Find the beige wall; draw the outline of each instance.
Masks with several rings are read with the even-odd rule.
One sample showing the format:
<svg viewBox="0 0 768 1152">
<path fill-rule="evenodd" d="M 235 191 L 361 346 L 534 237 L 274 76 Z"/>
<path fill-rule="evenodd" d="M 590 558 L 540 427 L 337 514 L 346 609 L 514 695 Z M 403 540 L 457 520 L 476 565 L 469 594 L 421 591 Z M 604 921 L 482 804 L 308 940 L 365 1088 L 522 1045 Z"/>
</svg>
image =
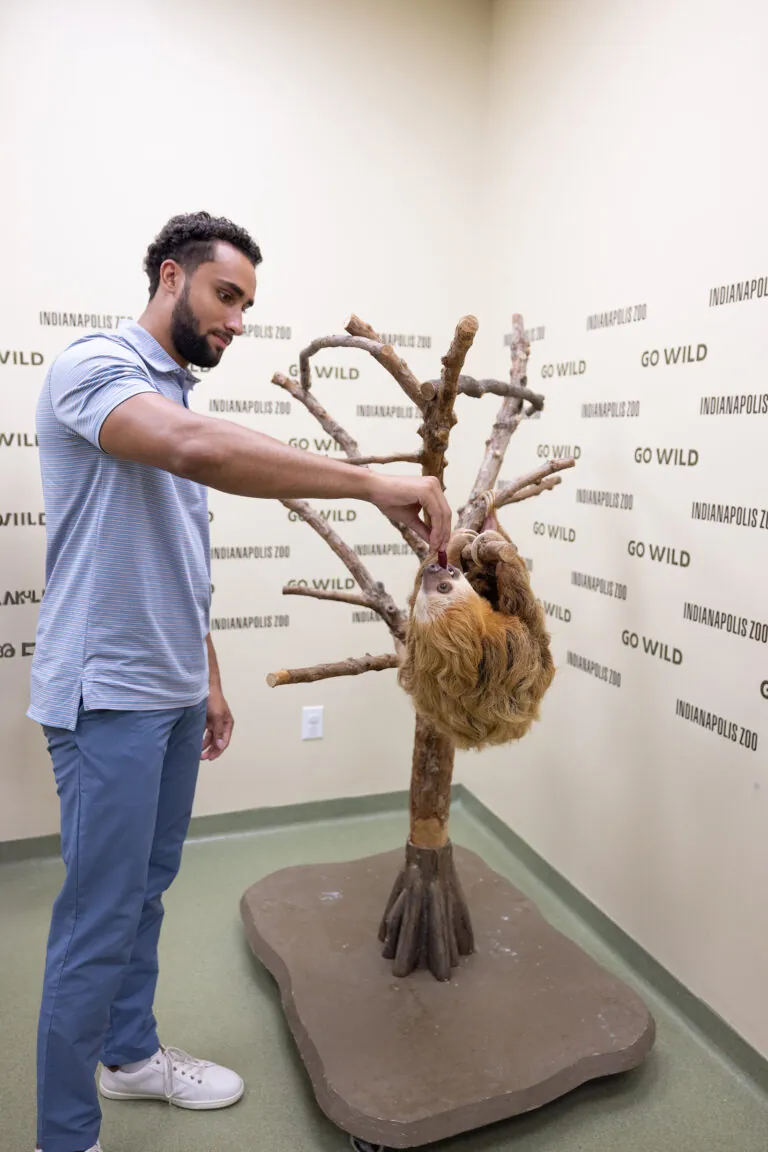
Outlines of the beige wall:
<svg viewBox="0 0 768 1152">
<path fill-rule="evenodd" d="M 199 3 L 141 2 L 128 7 L 80 3 L 26 2 L 4 4 L 0 34 L 0 105 L 6 112 L 2 135 L 5 229 L 1 346 L 44 355 L 42 366 L 0 365 L 0 431 L 26 433 L 33 443 L 35 402 L 49 361 L 80 331 L 40 324 L 40 311 L 139 316 L 147 296 L 141 262 L 147 245 L 170 214 L 204 207 L 250 228 L 263 248 L 257 303 L 247 319 L 272 331 L 272 337 L 243 337 L 217 371 L 202 375 L 193 404 L 207 413 L 210 399 L 287 400 L 270 378 L 297 363 L 299 350 L 317 336 L 340 331 L 352 310 L 386 333 L 431 337 L 432 349 L 408 348 L 402 353 L 420 376 L 439 374 L 439 360 L 462 313 L 481 310 L 486 286 L 479 269 L 475 226 L 486 94 L 490 5 L 461 0 L 395 0 L 364 6 L 349 0 Z M 288 580 L 345 580 L 349 573 L 309 527 L 290 522 L 282 505 L 211 493 L 213 547 L 290 548 L 290 559 L 212 561 L 213 618 L 268 617 L 274 627 L 214 632 L 227 696 L 236 718 L 235 740 L 224 759 L 202 768 L 197 814 L 408 788 L 413 719 L 389 672 L 374 678 L 270 690 L 264 680 L 271 670 L 392 648 L 381 623 L 353 623 L 351 607 L 282 596 Z M 4 577 L 0 589 L 0 644 L 12 643 L 17 655 L 0 660 L 0 717 L 3 727 L 0 839 L 33 836 L 57 830 L 57 802 L 41 731 L 26 717 L 29 659 L 23 646 L 34 639 L 36 605 L 2 606 L 4 592 L 42 588 L 45 532 L 38 526 L 0 527 Z M 357 417 L 356 405 L 402 405 L 407 399 L 384 371 L 360 351 L 318 355 L 318 366 L 359 370 L 359 378 L 317 380 L 314 392 L 370 453 L 418 449 L 417 419 Z M 41 494 L 36 451 L 15 445 L 0 448 L 0 511 L 39 512 Z M 351 544 L 402 543 L 376 510 L 360 503 L 339 505 L 357 519 L 339 528 Z M 294 401 L 290 415 L 227 415 L 282 439 L 325 435 Z M 370 568 L 402 602 L 414 571 L 408 557 L 371 558 Z M 325 705 L 325 738 L 300 741 L 301 705 Z"/>
<path fill-rule="evenodd" d="M 194 403 L 207 412 L 210 399 L 283 399 L 268 381 L 314 336 L 338 330 L 353 310 L 385 332 L 430 336 L 432 347 L 403 353 L 419 376 L 435 375 L 457 318 L 474 311 L 482 326 L 466 369 L 479 376 L 507 373 L 503 338 L 514 310 L 545 335 L 532 343 L 530 382 L 548 396 L 545 416 L 518 431 L 503 474 L 509 477 L 537 466 L 540 446 L 581 446 L 582 460 L 558 491 L 502 515 L 532 565 L 536 592 L 570 619 L 550 618 L 559 672 L 537 728 L 519 747 L 458 758 L 457 777 L 715 1010 L 768 1056 L 768 1018 L 764 990 L 768 705 L 759 690 L 768 673 L 765 644 L 682 618 L 685 602 L 764 622 L 768 532 L 693 519 L 693 501 L 762 507 L 765 416 L 701 417 L 701 396 L 762 393 L 766 297 L 710 309 L 709 288 L 767 275 L 762 75 L 768 20 L 757 4 L 557 2 L 325 2 L 248 3 L 139 5 L 119 13 L 101 5 L 5 4 L 0 37 L 0 98 L 7 228 L 0 347 L 43 354 L 44 366 L 0 365 L 0 431 L 30 433 L 45 367 L 73 333 L 40 323 L 41 311 L 138 315 L 146 296 L 141 260 L 146 244 L 171 213 L 205 206 L 251 227 L 265 253 L 253 323 L 291 329 L 290 339 L 244 338 L 200 385 Z M 306 526 L 289 523 L 284 508 L 211 494 L 214 547 L 291 547 L 290 561 L 213 561 L 214 617 L 271 616 L 274 627 L 214 633 L 237 729 L 227 758 L 203 769 L 196 810 L 203 813 L 406 788 L 413 718 L 392 673 L 270 691 L 263 680 L 272 669 L 390 648 L 382 624 L 355 624 L 348 608 L 280 596 L 287 580 L 345 578 L 347 573 Z M 5 736 L 0 779 L 0 839 L 34 836 L 57 828 L 56 798 L 38 727 L 24 718 L 29 671 L 21 646 L 34 638 L 35 606 L 0 606 L 1 637 L 17 654 L 0 662 L 0 718 Z M 416 420 L 361 418 L 355 406 L 401 402 L 389 380 L 359 353 L 324 353 L 318 364 L 359 370 L 359 379 L 317 381 L 320 399 L 370 452 L 417 446 Z M 497 405 L 463 400 L 448 478 L 451 503 L 461 504 Z M 41 586 L 43 529 L 2 527 L 2 592 Z M 38 512 L 41 492 L 33 449 L 0 447 L 0 512 Z M 343 505 L 357 514 L 344 533 L 353 545 L 400 540 L 370 508 Z M 237 417 L 282 439 L 316 435 L 313 423 L 296 406 L 289 416 Z M 737 724 L 736 744 L 674 714 L 678 698 Z M 700 363 L 643 368 L 643 351 L 703 343 L 709 351 Z M 634 463 L 634 449 L 694 448 L 700 463 L 687 469 Z M 404 601 L 414 568 L 408 558 L 386 557 L 369 566 Z M 631 539 L 667 546 L 692 557 L 687 568 L 629 555 Z M 588 331 L 586 316 L 646 304 L 643 321 Z M 636 419 L 584 419 L 581 405 L 639 400 Z M 299 741 L 301 705 L 325 704 L 325 740 Z M 632 511 L 576 503 L 576 488 L 631 494 Z M 626 602 L 572 584 L 573 570 L 627 585 Z M 569 651 L 621 673 L 620 689 L 567 664 Z M 625 646 L 623 630 L 668 644 L 669 662 Z M 584 375 L 543 378 L 545 365 L 583 361 Z M 534 531 L 538 522 L 575 530 L 573 544 Z M 759 738 L 756 752 L 737 743 L 743 728 Z"/>
<path fill-rule="evenodd" d="M 536 593 L 572 617 L 549 617 L 559 674 L 544 705 L 542 725 L 518 748 L 461 758 L 460 779 L 553 865 L 758 1048 L 768 1055 L 768 1002 L 765 995 L 768 851 L 768 646 L 753 636 L 753 622 L 768 622 L 766 486 L 762 473 L 768 415 L 701 415 L 702 396 L 740 395 L 765 405 L 768 302 L 764 71 L 768 18 L 762 4 L 653 0 L 645 5 L 583 0 L 571 3 L 498 2 L 494 9 L 488 178 L 495 205 L 489 215 L 493 269 L 489 323 L 501 326 L 511 300 L 546 336 L 532 345 L 530 381 L 548 395 L 545 416 L 516 435 L 506 472 L 524 472 L 540 446 L 580 446 L 582 459 L 557 491 L 504 514 L 504 522 L 533 561 Z M 723 503 L 756 510 L 756 528 L 693 518 L 693 503 Z M 680 699 L 735 726 L 736 742 L 675 713 Z M 583 403 L 639 401 L 638 417 L 584 418 Z M 581 488 L 633 495 L 632 511 L 575 502 Z M 756 279 L 750 300 L 709 307 L 710 288 Z M 572 584 L 573 571 L 626 584 L 626 601 Z M 569 651 L 621 673 L 620 689 L 567 663 Z M 674 548 L 677 565 L 630 554 L 631 540 Z M 632 322 L 587 330 L 587 316 L 630 307 Z M 722 628 L 683 618 L 685 603 L 725 614 Z M 698 452 L 697 464 L 658 465 L 657 448 Z M 542 368 L 572 361 L 587 364 L 582 375 L 544 378 Z M 565 527 L 577 535 L 572 543 L 534 532 L 535 521 Z M 663 349 L 691 345 L 694 362 L 666 366 Z M 645 652 L 642 637 L 667 644 L 668 661 Z M 636 447 L 653 449 L 654 463 L 635 463 Z M 661 351 L 660 365 L 643 367 L 643 352 Z M 756 735 L 756 750 L 741 743 L 745 728 Z M 622 642 L 624 630 L 638 635 L 637 650 Z M 646 319 L 634 320 L 634 306 L 646 304 Z M 746 636 L 729 631 L 743 617 Z"/>
</svg>

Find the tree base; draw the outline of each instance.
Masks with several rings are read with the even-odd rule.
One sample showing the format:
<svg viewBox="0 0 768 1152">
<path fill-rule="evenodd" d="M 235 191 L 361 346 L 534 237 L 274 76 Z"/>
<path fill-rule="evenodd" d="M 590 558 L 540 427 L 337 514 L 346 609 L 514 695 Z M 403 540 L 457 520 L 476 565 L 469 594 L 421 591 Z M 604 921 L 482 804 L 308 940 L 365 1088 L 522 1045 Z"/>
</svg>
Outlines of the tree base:
<svg viewBox="0 0 768 1152">
<path fill-rule="evenodd" d="M 451 841 L 439 848 L 419 848 L 408 840 L 405 864 L 398 875 L 387 903 L 379 928 L 379 939 L 384 945 L 382 953 L 384 958 L 393 960 L 392 971 L 396 977 L 405 977 L 419 967 L 427 967 L 438 981 L 450 980 L 451 968 L 458 966 L 460 957 L 474 953 L 474 937 L 467 905 L 454 864 Z"/>
</svg>

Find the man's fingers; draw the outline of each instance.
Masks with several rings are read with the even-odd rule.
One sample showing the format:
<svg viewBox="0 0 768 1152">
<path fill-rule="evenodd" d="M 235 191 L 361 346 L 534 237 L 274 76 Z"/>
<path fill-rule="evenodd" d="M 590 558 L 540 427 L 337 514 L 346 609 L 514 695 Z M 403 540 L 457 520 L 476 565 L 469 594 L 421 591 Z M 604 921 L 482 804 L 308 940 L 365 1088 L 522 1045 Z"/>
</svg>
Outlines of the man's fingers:
<svg viewBox="0 0 768 1152">
<path fill-rule="evenodd" d="M 431 538 L 431 534 L 424 521 L 419 518 L 419 511 L 422 509 L 420 504 L 414 510 L 414 515 L 409 521 L 409 525 L 425 542 L 429 543 Z"/>
<path fill-rule="evenodd" d="M 408 524 L 435 551 L 444 549 L 450 539 L 452 514 L 444 495 L 439 481 L 433 477 L 422 478 L 415 482 L 406 482 L 404 478 L 386 479 L 376 477 L 380 485 L 372 501 L 389 517 Z M 429 519 L 429 529 L 420 514 L 423 509 Z"/>
<path fill-rule="evenodd" d="M 230 714 L 221 716 L 217 715 L 209 716 L 204 735 L 201 753 L 201 759 L 208 760 L 215 760 L 226 749 L 230 742 L 234 721 Z"/>
<path fill-rule="evenodd" d="M 212 726 L 208 726 L 205 731 L 201 755 L 201 759 L 209 761 L 215 758 L 219 754 L 214 745 L 214 730 Z"/>
<path fill-rule="evenodd" d="M 226 715 L 216 724 L 214 733 L 216 748 L 222 751 L 228 746 L 233 728 L 233 720 L 231 716 Z"/>
<path fill-rule="evenodd" d="M 429 494 L 429 499 L 425 500 L 424 505 L 429 515 L 432 527 L 429 540 L 432 550 L 440 550 L 444 548 L 450 538 L 451 520 L 451 512 L 438 481 L 434 479 L 433 489 Z"/>
</svg>

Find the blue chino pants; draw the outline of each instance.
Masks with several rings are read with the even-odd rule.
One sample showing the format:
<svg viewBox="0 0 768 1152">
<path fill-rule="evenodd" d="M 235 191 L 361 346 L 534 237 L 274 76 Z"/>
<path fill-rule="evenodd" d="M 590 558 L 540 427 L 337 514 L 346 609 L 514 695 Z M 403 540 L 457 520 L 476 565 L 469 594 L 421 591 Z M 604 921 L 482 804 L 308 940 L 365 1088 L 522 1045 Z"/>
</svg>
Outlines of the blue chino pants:
<svg viewBox="0 0 768 1152">
<path fill-rule="evenodd" d="M 44 727 L 60 800 L 62 857 L 66 868 L 64 884 L 53 906 L 38 1027 L 37 1066 L 38 1143 L 45 1152 L 74 1152 L 92 1147 L 99 1137 L 101 1114 L 95 1078 L 98 1063 L 121 1065 L 152 1057 L 160 1045 L 152 1007 L 158 974 L 158 942 L 164 911 L 161 897 L 177 875 L 192 811 L 205 727 L 207 701 L 194 707 L 145 712 L 80 709 L 75 731 Z"/>
</svg>

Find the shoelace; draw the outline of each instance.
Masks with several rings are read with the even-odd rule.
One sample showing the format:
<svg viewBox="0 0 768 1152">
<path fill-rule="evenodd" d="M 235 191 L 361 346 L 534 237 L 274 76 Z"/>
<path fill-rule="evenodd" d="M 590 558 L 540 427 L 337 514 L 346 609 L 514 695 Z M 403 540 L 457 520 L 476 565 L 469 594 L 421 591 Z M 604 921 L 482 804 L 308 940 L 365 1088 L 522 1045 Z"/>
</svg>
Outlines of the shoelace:
<svg viewBox="0 0 768 1152">
<path fill-rule="evenodd" d="M 204 1068 L 212 1066 L 212 1062 L 196 1059 L 181 1049 L 170 1047 L 161 1049 L 161 1054 L 157 1061 L 163 1065 L 163 1087 L 165 1098 L 169 1101 L 174 1097 L 174 1072 L 180 1072 L 182 1077 L 202 1083 L 202 1078 L 199 1074 Z"/>
</svg>

